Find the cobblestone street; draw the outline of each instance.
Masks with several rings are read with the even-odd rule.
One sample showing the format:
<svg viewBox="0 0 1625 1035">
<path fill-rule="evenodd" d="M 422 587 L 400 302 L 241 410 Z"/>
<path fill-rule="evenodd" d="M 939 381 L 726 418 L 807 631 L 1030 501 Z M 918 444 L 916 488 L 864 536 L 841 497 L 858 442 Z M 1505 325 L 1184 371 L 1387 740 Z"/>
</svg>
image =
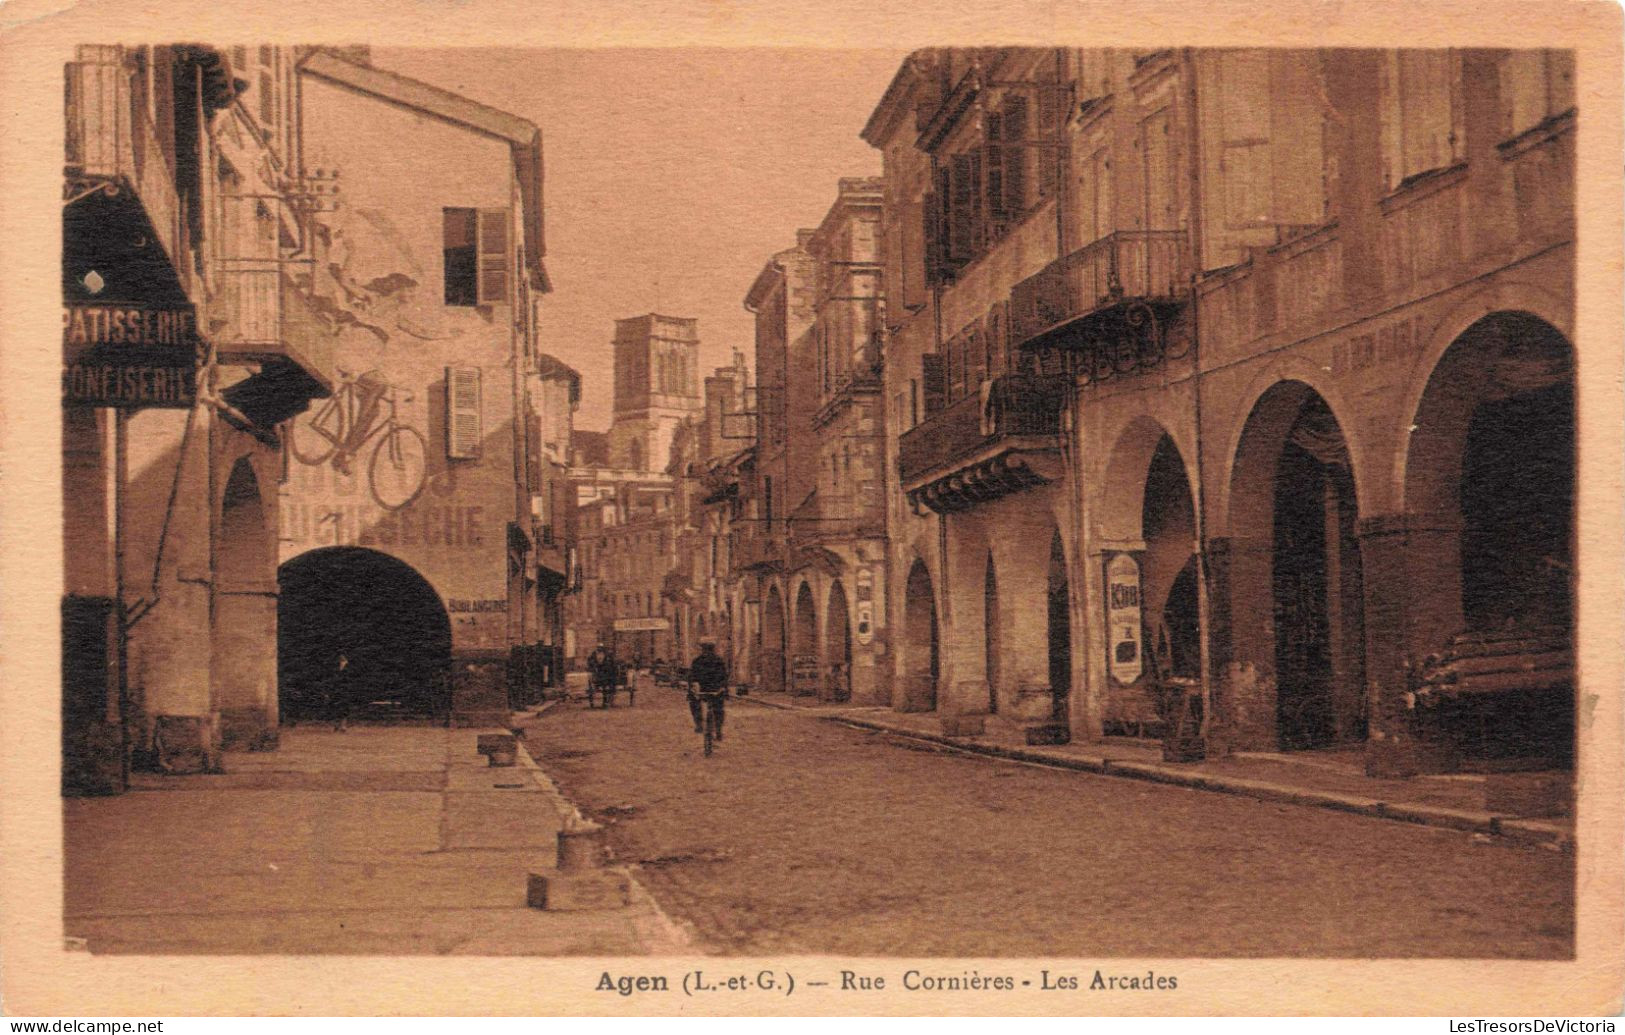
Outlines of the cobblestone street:
<svg viewBox="0 0 1625 1035">
<path fill-rule="evenodd" d="M 732 699 L 724 744 L 707 760 L 679 692 L 653 688 L 607 712 L 572 702 L 545 713 L 526 736 L 530 749 L 568 797 L 609 826 L 611 843 L 670 914 L 690 924 L 707 949 L 727 954 L 1163 956 L 1461 956 L 1562 958 L 1571 952 L 1573 856 L 1375 819 L 978 758 Z"/>
</svg>

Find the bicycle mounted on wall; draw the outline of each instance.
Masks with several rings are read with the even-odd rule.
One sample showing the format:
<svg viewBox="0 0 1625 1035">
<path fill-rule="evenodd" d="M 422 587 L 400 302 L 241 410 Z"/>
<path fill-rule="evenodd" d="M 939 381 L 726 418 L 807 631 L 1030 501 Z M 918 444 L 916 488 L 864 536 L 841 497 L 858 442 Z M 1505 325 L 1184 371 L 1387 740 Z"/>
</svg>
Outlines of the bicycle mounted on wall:
<svg viewBox="0 0 1625 1035">
<path fill-rule="evenodd" d="M 399 421 L 397 402 L 410 402 L 413 397 L 385 381 L 373 369 L 356 376 L 340 371 L 340 383 L 331 396 L 307 419 L 293 423 L 289 450 L 297 461 L 312 466 L 329 462 L 342 474 L 350 474 L 351 462 L 372 440 L 377 439 L 367 462 L 368 489 L 379 506 L 388 511 L 400 510 L 415 500 L 424 487 L 427 467 L 427 444 L 421 432 Z"/>
</svg>

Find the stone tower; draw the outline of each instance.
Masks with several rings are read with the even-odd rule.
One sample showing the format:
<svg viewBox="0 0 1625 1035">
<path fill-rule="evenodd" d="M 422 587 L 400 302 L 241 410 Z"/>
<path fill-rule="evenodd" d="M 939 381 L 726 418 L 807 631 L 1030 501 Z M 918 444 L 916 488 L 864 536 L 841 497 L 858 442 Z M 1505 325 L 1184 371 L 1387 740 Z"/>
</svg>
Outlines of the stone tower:
<svg viewBox="0 0 1625 1035">
<path fill-rule="evenodd" d="M 668 462 L 675 428 L 703 408 L 698 372 L 699 348 L 696 319 L 649 314 L 616 320 L 614 343 L 614 409 L 608 444 L 612 468 L 664 472 Z"/>
</svg>

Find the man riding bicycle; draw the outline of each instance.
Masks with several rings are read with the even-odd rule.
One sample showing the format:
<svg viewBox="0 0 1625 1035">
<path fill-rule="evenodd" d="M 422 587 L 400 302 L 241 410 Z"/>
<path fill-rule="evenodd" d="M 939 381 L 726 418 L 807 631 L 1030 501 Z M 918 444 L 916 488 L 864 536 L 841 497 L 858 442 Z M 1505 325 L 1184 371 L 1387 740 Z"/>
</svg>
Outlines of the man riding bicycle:
<svg viewBox="0 0 1625 1035">
<path fill-rule="evenodd" d="M 716 652 L 715 640 L 702 639 L 700 652 L 690 665 L 687 685 L 689 706 L 696 734 L 704 732 L 704 715 L 702 698 L 709 698 L 716 715 L 716 739 L 721 741 L 728 674 L 727 665 Z"/>
</svg>

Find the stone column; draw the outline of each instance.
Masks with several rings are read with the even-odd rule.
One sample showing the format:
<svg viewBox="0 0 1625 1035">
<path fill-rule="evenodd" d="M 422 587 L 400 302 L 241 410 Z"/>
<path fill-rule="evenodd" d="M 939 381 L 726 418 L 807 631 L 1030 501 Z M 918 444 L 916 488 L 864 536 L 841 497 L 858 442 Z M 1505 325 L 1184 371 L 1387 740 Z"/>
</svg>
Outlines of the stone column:
<svg viewBox="0 0 1625 1035">
<path fill-rule="evenodd" d="M 221 747 L 227 750 L 272 750 L 278 746 L 277 651 L 277 585 L 273 582 L 219 585 L 215 590 L 213 668 L 219 700 Z"/>
<path fill-rule="evenodd" d="M 1258 538 L 1214 537 L 1208 543 L 1210 663 L 1212 667 L 1212 714 L 1209 720 L 1210 751 L 1221 754 L 1230 750 L 1273 750 L 1277 745 L 1277 735 L 1272 566 L 1273 543 Z"/>
</svg>

